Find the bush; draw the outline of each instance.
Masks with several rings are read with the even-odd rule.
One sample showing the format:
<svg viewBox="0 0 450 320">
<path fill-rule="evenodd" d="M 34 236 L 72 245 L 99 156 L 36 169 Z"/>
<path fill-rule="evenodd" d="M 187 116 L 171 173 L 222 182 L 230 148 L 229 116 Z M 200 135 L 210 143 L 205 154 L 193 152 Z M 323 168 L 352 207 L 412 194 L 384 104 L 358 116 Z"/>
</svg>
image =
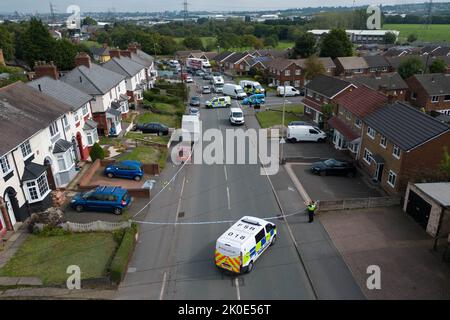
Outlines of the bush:
<svg viewBox="0 0 450 320">
<path fill-rule="evenodd" d="M 124 230 L 122 240 L 113 259 L 111 263 L 110 270 L 110 280 L 118 284 L 122 281 L 127 271 L 128 263 L 135 246 L 135 238 L 137 231 L 137 225 L 133 224 L 130 228 Z M 115 238 L 119 237 L 118 233 Z"/>
<path fill-rule="evenodd" d="M 105 152 L 103 148 L 97 143 L 95 143 L 92 148 L 90 152 L 90 156 L 93 162 L 98 159 L 103 160 L 105 157 Z"/>
<path fill-rule="evenodd" d="M 62 228 L 49 225 L 45 225 L 43 228 L 43 230 L 39 232 L 36 228 L 34 229 L 33 233 L 43 237 L 60 236 L 70 234 L 70 232 L 65 230 Z"/>
</svg>

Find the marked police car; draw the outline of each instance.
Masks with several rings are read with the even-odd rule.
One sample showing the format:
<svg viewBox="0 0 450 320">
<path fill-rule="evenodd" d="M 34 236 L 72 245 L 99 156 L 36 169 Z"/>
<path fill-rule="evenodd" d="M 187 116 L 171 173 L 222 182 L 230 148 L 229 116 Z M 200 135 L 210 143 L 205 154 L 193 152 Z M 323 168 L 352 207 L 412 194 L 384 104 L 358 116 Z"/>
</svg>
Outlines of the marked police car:
<svg viewBox="0 0 450 320">
<path fill-rule="evenodd" d="M 276 225 L 260 218 L 248 216 L 244 216 L 220 236 L 216 242 L 215 255 L 215 263 L 217 267 L 236 273 L 247 273 L 252 271 L 254 263 L 268 247 L 275 244 L 277 232 Z"/>
<path fill-rule="evenodd" d="M 216 96 L 218 97 L 213 97 L 212 99 L 205 102 L 205 106 L 208 108 L 231 107 L 231 98 L 228 96 Z"/>
</svg>

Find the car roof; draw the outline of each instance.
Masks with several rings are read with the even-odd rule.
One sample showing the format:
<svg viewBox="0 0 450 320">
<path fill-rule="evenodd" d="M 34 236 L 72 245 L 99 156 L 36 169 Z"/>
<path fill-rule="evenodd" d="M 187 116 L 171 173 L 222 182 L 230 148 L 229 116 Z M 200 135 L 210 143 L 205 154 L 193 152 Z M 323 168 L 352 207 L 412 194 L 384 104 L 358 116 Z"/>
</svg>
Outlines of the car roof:
<svg viewBox="0 0 450 320">
<path fill-rule="evenodd" d="M 230 112 L 242 112 L 242 109 L 241 108 L 237 108 L 233 107 L 235 108 L 230 108 Z"/>
<path fill-rule="evenodd" d="M 118 163 L 114 163 L 112 164 L 121 165 L 134 165 L 141 166 L 142 164 L 142 162 L 135 160 L 123 160 L 125 161 L 116 162 Z"/>
<path fill-rule="evenodd" d="M 127 190 L 121 187 L 117 186 L 98 186 L 95 190 L 96 193 L 109 194 L 113 193 L 118 194 L 124 194 L 128 192 Z"/>
<path fill-rule="evenodd" d="M 249 216 L 245 216 L 240 219 L 228 229 L 219 237 L 218 241 L 222 242 L 226 241 L 233 242 L 238 245 L 242 245 L 263 229 L 269 222 L 259 218 Z M 243 237 L 236 238 L 228 235 L 230 231 L 242 235 Z"/>
</svg>

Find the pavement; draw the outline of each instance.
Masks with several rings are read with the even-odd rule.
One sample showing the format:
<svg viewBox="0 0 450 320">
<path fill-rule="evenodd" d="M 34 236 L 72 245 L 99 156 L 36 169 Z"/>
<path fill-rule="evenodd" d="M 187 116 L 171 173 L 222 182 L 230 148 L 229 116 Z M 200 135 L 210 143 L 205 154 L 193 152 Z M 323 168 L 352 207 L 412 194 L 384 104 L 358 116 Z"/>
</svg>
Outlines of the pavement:
<svg viewBox="0 0 450 320">
<path fill-rule="evenodd" d="M 329 212 L 320 215 L 320 219 L 334 244 L 345 260 L 357 282 L 368 299 L 403 299 L 407 300 L 420 299 L 450 299 L 450 264 L 442 262 L 442 254 L 432 251 L 433 239 L 410 217 L 398 207 L 383 208 Z M 381 276 L 381 289 L 369 290 L 366 285 L 368 275 L 366 268 L 371 265 L 380 266 Z"/>
</svg>

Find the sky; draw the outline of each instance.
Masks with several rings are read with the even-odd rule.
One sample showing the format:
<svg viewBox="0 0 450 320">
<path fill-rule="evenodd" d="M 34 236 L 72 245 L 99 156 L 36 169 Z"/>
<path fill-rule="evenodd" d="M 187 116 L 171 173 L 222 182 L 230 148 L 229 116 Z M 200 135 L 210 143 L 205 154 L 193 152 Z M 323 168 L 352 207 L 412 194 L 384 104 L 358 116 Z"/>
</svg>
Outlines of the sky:
<svg viewBox="0 0 450 320">
<path fill-rule="evenodd" d="M 68 6 L 74 4 L 79 6 L 82 12 L 94 12 L 101 11 L 105 12 L 113 8 L 117 12 L 148 12 L 181 10 L 183 0 L 0 0 L 0 12 L 12 12 L 16 11 L 27 13 L 34 13 L 32 12 L 44 13 L 49 12 L 49 2 L 53 3 L 57 12 L 61 13 L 65 12 Z M 215 11 L 243 11 L 259 9 L 262 10 L 269 9 L 273 10 L 280 9 L 308 7 L 329 6 L 352 6 L 354 0 L 188 0 L 190 10 L 196 11 L 200 10 Z M 392 4 L 423 3 L 425 0 L 355 0 L 355 6 L 376 3 L 385 5 Z M 439 1 L 440 0 L 434 0 L 434 2 L 445 2 L 450 0 Z"/>
</svg>

